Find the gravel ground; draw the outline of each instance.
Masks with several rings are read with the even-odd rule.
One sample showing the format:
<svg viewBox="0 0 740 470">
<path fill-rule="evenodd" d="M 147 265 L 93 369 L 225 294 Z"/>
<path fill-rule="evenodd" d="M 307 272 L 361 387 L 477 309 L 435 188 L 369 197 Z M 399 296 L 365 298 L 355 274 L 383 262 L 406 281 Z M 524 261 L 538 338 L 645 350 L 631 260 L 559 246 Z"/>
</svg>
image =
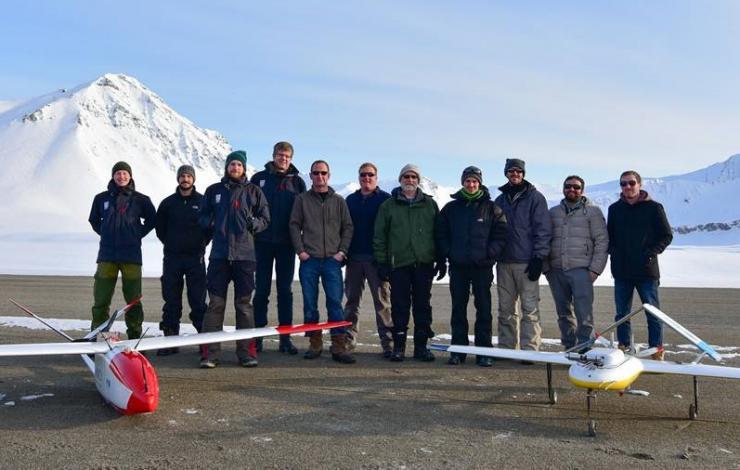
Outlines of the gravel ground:
<svg viewBox="0 0 740 470">
<path fill-rule="evenodd" d="M 263 468 L 490 468 L 504 465 L 508 468 L 739 468 L 740 459 L 740 380 L 701 379 L 699 420 L 686 419 L 692 392 L 690 378 L 667 376 L 641 377 L 635 387 L 650 392 L 648 397 L 600 393 L 597 406 L 598 436 L 592 439 L 586 435 L 585 392 L 568 385 L 566 368 L 555 367 L 554 379 L 559 398 L 555 406 L 547 404 L 545 368 L 501 361 L 489 370 L 471 364 L 449 367 L 442 353 L 434 363 L 405 362 L 399 365 L 382 360 L 371 329 L 370 303 L 364 300 L 357 365 L 337 365 L 326 354 L 313 362 L 277 353 L 277 341 L 268 340 L 257 369 L 241 369 L 232 360 L 233 345 L 226 346 L 221 367 L 206 371 L 197 368 L 198 356 L 194 346 L 172 357 L 152 357 L 160 379 L 160 408 L 149 416 L 121 417 L 103 403 L 84 364 L 76 357 L 0 358 L 0 468 Z M 740 325 L 736 320 L 740 289 L 661 289 L 663 310 L 711 344 L 729 347 L 740 346 Z M 0 276 L 0 300 L 11 296 L 44 317 L 89 319 L 93 279 L 81 277 Z M 438 334 L 449 333 L 449 294 L 445 285 L 433 289 L 434 329 Z M 0 326 L 0 343 L 58 341 L 54 333 Z M 145 279 L 144 302 L 147 321 L 158 321 L 161 304 L 158 279 Z M 611 288 L 597 288 L 596 309 L 597 325 L 608 325 L 613 312 Z M 541 289 L 544 337 L 557 338 L 557 326 L 548 288 Z M 669 353 L 688 342 L 669 331 L 666 335 Z M 2 300 L 0 316 L 21 315 L 12 305 Z M 635 322 L 637 338 L 645 338 L 644 318 Z M 296 313 L 301 312 L 300 287 L 296 285 Z M 297 337 L 296 344 L 304 351 L 308 341 Z M 740 367 L 740 359 L 729 359 L 728 364 Z M 114 305 L 124 303 L 117 292 Z M 682 353 L 667 358 L 690 358 Z"/>
</svg>

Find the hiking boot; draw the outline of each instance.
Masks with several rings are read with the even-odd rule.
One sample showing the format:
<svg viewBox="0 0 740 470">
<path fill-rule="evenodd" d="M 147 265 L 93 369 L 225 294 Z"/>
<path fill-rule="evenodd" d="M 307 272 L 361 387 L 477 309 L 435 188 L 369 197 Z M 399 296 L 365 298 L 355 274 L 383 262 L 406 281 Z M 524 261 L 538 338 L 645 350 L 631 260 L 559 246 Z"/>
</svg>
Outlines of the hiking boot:
<svg viewBox="0 0 740 470">
<path fill-rule="evenodd" d="M 465 361 L 465 357 L 460 354 L 456 353 L 451 353 L 451 354 L 447 362 L 448 365 L 460 365 L 464 363 Z"/>
<path fill-rule="evenodd" d="M 477 356 L 476 359 L 476 365 L 480 366 L 481 367 L 492 367 L 494 362 L 494 358 L 487 356 Z"/>
<path fill-rule="evenodd" d="M 403 362 L 404 360 L 404 352 L 400 351 L 396 351 L 394 350 L 391 355 L 389 359 L 392 362 Z"/>
<path fill-rule="evenodd" d="M 658 346 L 656 352 L 651 355 L 651 359 L 653 360 L 660 361 L 664 361 L 665 350 L 664 350 L 663 346 Z"/>
<path fill-rule="evenodd" d="M 304 354 L 304 359 L 313 359 L 317 358 L 321 355 L 323 348 L 323 337 L 321 331 L 314 331 L 310 333 L 309 348 Z"/>
<path fill-rule="evenodd" d="M 350 352 L 355 350 L 357 343 L 357 331 L 349 327 L 346 333 L 345 347 L 346 351 Z"/>
<path fill-rule="evenodd" d="M 407 336 L 405 332 L 400 333 L 396 333 L 394 336 L 393 349 L 391 356 L 389 358 L 391 362 L 403 362 L 404 360 Z"/>
<path fill-rule="evenodd" d="M 240 363 L 242 367 L 248 368 L 257 367 L 258 365 L 258 361 L 256 357 L 249 356 L 245 358 L 240 360 Z"/>
<path fill-rule="evenodd" d="M 346 351 L 346 334 L 342 333 L 338 334 L 332 335 L 332 342 L 331 351 L 333 360 L 345 364 L 352 364 L 356 362 L 356 360 L 351 354 Z"/>
<path fill-rule="evenodd" d="M 298 350 L 293 344 L 291 340 L 290 335 L 280 335 L 279 342 L 279 352 L 291 355 L 295 355 L 298 354 Z"/>
<path fill-rule="evenodd" d="M 157 350 L 156 356 L 167 356 L 179 353 L 179 347 L 171 347 L 169 348 L 164 348 Z M 172 336 L 178 336 L 178 332 L 165 326 L 162 330 L 165 337 Z"/>
<path fill-rule="evenodd" d="M 381 354 L 382 358 L 386 359 L 390 359 L 393 353 L 392 349 L 390 348 L 386 349 L 384 349 Z"/>
<path fill-rule="evenodd" d="M 425 348 L 421 349 L 415 348 L 413 357 L 417 360 L 424 362 L 430 362 L 435 360 L 435 356 L 429 349 Z"/>
<path fill-rule="evenodd" d="M 218 364 L 218 360 L 209 358 L 202 358 L 200 362 L 200 363 L 199 367 L 203 369 L 211 369 L 216 368 Z"/>
</svg>

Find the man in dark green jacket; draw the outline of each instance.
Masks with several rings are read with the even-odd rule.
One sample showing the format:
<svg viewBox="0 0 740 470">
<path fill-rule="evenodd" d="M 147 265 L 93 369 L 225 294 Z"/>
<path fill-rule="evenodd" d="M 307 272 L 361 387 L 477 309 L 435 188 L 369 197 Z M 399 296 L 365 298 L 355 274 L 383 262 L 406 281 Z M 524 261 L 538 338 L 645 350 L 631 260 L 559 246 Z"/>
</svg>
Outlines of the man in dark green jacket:
<svg viewBox="0 0 740 470">
<path fill-rule="evenodd" d="M 435 274 L 441 279 L 446 273 L 445 263 L 436 264 L 434 233 L 435 221 L 439 211 L 436 202 L 419 188 L 421 173 L 418 165 L 408 164 L 402 168 L 399 177 L 400 186 L 394 189 L 390 198 L 381 204 L 375 223 L 373 247 L 380 278 L 391 280 L 391 312 L 394 328 L 394 348 L 390 359 L 395 362 L 403 362 L 410 312 L 413 303 L 414 331 L 414 358 L 424 361 L 434 361 L 434 356 L 427 347 L 427 342 L 434 334 L 431 328 L 432 310 L 430 302 L 432 281 Z"/>
<path fill-rule="evenodd" d="M 126 303 L 141 296 L 141 270 L 142 262 L 141 241 L 155 226 L 155 209 L 150 198 L 136 191 L 130 165 L 122 161 L 115 164 L 112 169 L 112 177 L 105 192 L 98 194 L 94 199 L 89 217 L 89 221 L 93 229 L 100 237 L 100 241 L 94 287 L 94 304 L 92 308 L 92 330 L 109 319 L 109 310 L 119 271 L 122 277 L 122 289 Z M 136 339 L 142 335 L 143 307 L 139 302 L 125 314 L 128 339 Z"/>
</svg>

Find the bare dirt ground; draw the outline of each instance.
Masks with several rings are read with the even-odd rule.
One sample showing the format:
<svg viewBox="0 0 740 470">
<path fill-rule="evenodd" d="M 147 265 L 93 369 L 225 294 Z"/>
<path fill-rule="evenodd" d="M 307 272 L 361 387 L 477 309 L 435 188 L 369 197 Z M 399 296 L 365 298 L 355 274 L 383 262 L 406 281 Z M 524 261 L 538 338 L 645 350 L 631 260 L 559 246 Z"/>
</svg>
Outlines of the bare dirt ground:
<svg viewBox="0 0 740 470">
<path fill-rule="evenodd" d="M 398 365 L 380 359 L 372 328 L 369 302 L 363 301 L 358 364 L 347 366 L 334 363 L 327 354 L 313 361 L 277 353 L 277 341 L 267 341 L 257 369 L 243 369 L 231 362 L 233 346 L 226 346 L 223 365 L 215 370 L 200 370 L 195 346 L 171 357 L 151 357 L 160 379 L 160 407 L 154 414 L 124 418 L 103 403 L 86 368 L 77 357 L 0 358 L 0 468 L 413 468 L 709 468 L 740 468 L 740 381 L 701 379 L 699 420 L 686 419 L 692 396 L 691 378 L 668 376 L 641 377 L 635 387 L 651 392 L 649 397 L 600 393 L 598 400 L 598 437 L 586 436 L 585 393 L 569 385 L 565 368 L 557 367 L 553 375 L 560 401 L 554 406 L 547 404 L 545 367 L 498 361 L 490 370 L 469 363 L 458 367 L 447 366 L 444 353 L 433 364 L 408 360 Z M 740 323 L 737 319 L 740 290 L 662 288 L 662 308 L 710 344 L 740 347 Z M 92 293 L 92 278 L 0 276 L 0 316 L 22 314 L 4 300 L 10 296 L 43 315 L 55 318 L 88 318 Z M 438 285 L 433 290 L 434 329 L 438 334 L 449 333 L 449 294 L 446 286 Z M 54 333 L 0 326 L 0 343 L 58 341 Z M 146 279 L 144 288 L 146 321 L 158 321 L 161 309 L 158 279 Z M 551 296 L 547 287 L 541 288 L 544 337 L 558 338 Z M 611 288 L 598 288 L 596 304 L 597 325 L 607 325 L 613 314 Z M 665 337 L 670 351 L 688 342 L 669 331 Z M 644 317 L 635 322 L 637 338 L 645 338 Z M 296 285 L 296 320 L 301 318 L 300 286 Z M 52 394 L 32 400 L 21 400 L 22 396 Z M 304 351 L 307 340 L 297 337 L 297 345 Z M 740 366 L 740 359 L 729 359 L 727 365 Z M 689 360 L 688 354 L 667 356 Z M 113 305 L 124 303 L 118 293 Z M 273 304 L 269 319 L 275 321 Z"/>
</svg>

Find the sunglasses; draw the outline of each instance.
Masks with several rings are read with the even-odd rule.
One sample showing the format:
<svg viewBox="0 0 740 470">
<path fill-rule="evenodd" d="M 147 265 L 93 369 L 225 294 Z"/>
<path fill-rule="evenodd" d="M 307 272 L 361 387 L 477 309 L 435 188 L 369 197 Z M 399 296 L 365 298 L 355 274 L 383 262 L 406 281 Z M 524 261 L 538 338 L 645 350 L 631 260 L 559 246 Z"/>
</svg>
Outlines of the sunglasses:
<svg viewBox="0 0 740 470">
<path fill-rule="evenodd" d="M 520 169 L 509 169 L 508 171 L 507 169 L 507 174 L 521 174 L 524 172 Z"/>
<path fill-rule="evenodd" d="M 417 175 L 413 174 L 405 174 L 401 176 L 403 177 L 401 178 L 406 179 L 418 179 Z"/>
<path fill-rule="evenodd" d="M 633 186 L 637 185 L 637 181 L 635 180 L 629 180 L 625 181 L 620 181 L 620 183 L 619 183 L 621 187 L 629 186 Z"/>
<path fill-rule="evenodd" d="M 564 184 L 564 189 L 570 189 L 577 190 L 577 191 L 582 189 L 582 186 L 578 184 Z"/>
<path fill-rule="evenodd" d="M 371 178 L 375 176 L 375 173 L 369 172 L 362 172 L 358 174 L 360 175 L 358 176 L 363 177 L 369 177 Z"/>
<path fill-rule="evenodd" d="M 312 171 L 311 174 L 315 176 L 321 175 L 324 176 L 328 175 L 329 172 L 327 171 Z"/>
</svg>

